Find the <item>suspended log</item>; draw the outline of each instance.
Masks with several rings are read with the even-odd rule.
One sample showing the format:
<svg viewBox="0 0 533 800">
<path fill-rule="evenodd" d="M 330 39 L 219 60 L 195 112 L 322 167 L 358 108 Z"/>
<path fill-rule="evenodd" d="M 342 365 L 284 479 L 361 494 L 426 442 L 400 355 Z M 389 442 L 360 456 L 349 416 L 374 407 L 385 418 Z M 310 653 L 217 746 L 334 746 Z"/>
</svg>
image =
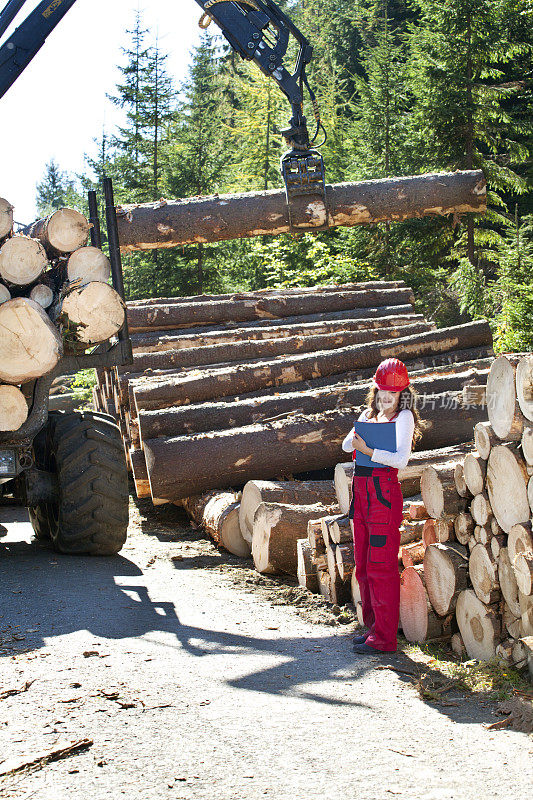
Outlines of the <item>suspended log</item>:
<svg viewBox="0 0 533 800">
<path fill-rule="evenodd" d="M 490 505 L 500 527 L 508 533 L 514 524 L 528 521 L 531 514 L 527 493 L 527 482 L 529 478 L 526 465 L 516 446 L 511 444 L 493 446 L 490 453 L 487 465 L 486 483 Z"/>
<path fill-rule="evenodd" d="M 213 326 L 215 327 L 189 328 L 186 332 L 178 330 L 174 333 L 168 332 L 152 332 L 136 333 L 131 336 L 134 353 L 160 352 L 167 350 L 175 350 L 219 344 L 227 344 L 242 341 L 258 341 L 266 339 L 279 339 L 294 336 L 311 336 L 336 333 L 340 331 L 365 331 L 403 327 L 415 324 L 426 324 L 426 330 L 434 329 L 431 323 L 426 323 L 422 314 L 400 313 L 411 306 L 398 306 L 398 313 L 388 316 L 378 316 L 374 318 L 364 319 L 359 318 L 359 310 L 354 311 L 354 318 L 328 320 L 329 315 L 325 314 L 323 320 L 315 322 L 302 322 L 295 324 L 286 324 L 286 320 L 281 321 L 275 326 L 258 323 L 250 327 Z M 340 312 L 344 314 L 351 312 Z"/>
<path fill-rule="evenodd" d="M 59 320 L 64 331 L 75 341 L 83 345 L 96 344 L 107 340 L 118 333 L 124 324 L 125 316 L 124 304 L 118 293 L 109 284 L 98 282 L 93 282 L 82 287 L 74 289 L 64 297 L 59 314 Z"/>
<path fill-rule="evenodd" d="M 533 525 L 531 521 L 526 521 L 528 522 L 515 524 L 509 531 L 507 544 L 509 559 L 512 565 L 518 554 L 523 553 L 533 556 Z"/>
<path fill-rule="evenodd" d="M 482 345 L 490 342 L 491 334 L 487 322 L 478 322 L 419 334 L 387 342 L 353 345 L 331 351 L 324 351 L 314 354 L 293 355 L 279 360 L 264 361 L 259 364 L 239 365 L 228 368 L 206 370 L 197 374 L 188 373 L 134 387 L 137 410 L 195 403 L 215 398 L 250 392 L 267 387 L 293 383 L 323 376 L 339 374 L 356 367 L 367 368 L 377 366 L 382 360 L 390 357 L 407 358 L 415 352 L 420 355 L 447 352 L 466 345 Z"/>
<path fill-rule="evenodd" d="M 39 304 L 42 308 L 47 309 L 52 305 L 54 298 L 54 292 L 48 285 L 40 283 L 33 287 L 30 293 L 30 299 Z"/>
<path fill-rule="evenodd" d="M 35 282 L 41 275 L 48 265 L 48 260 L 45 250 L 37 240 L 24 236 L 15 236 L 5 241 L 0 250 L 0 278 L 9 285 L 18 286 L 28 286 Z"/>
<path fill-rule="evenodd" d="M 323 312 L 343 311 L 376 306 L 415 303 L 411 288 L 375 289 L 352 292 L 334 292 L 322 295 L 312 294 L 277 296 L 225 301 L 211 301 L 164 306 L 154 305 L 141 306 L 128 309 L 128 323 L 132 331 L 163 330 L 187 326 L 209 325 L 227 322 L 242 322 L 266 319 L 279 319 Z"/>
<path fill-rule="evenodd" d="M 251 543 L 252 539 L 255 514 L 260 504 L 264 502 L 300 505 L 310 505 L 318 503 L 325 506 L 335 505 L 335 492 L 331 481 L 280 481 L 250 480 L 245 484 L 242 495 L 239 513 L 239 518 L 241 533 L 244 539 Z"/>
<path fill-rule="evenodd" d="M 314 593 L 318 593 L 318 583 L 316 567 L 314 566 L 310 544 L 306 538 L 297 540 L 297 572 L 298 582 L 301 587 L 305 588 Z"/>
<path fill-rule="evenodd" d="M 483 493 L 486 473 L 486 461 L 477 454 L 472 453 L 465 456 L 463 464 L 463 475 L 466 486 L 471 495 L 477 495 Z"/>
<path fill-rule="evenodd" d="M 499 439 L 494 432 L 489 421 L 484 421 L 476 424 L 474 428 L 474 438 L 476 449 L 481 458 L 487 460 L 489 456 L 491 448 L 499 443 Z"/>
<path fill-rule="evenodd" d="M 460 545 L 448 545 L 437 543 L 426 548 L 423 560 L 425 584 L 430 603 L 437 614 L 442 617 L 454 611 L 456 606 L 458 595 L 467 587 L 468 577 L 468 558 L 466 548 Z"/>
<path fill-rule="evenodd" d="M 482 492 L 474 497 L 470 505 L 470 512 L 475 523 L 480 526 L 484 526 L 490 523 L 490 519 L 492 515 L 492 508 L 488 497 L 487 492 Z"/>
<path fill-rule="evenodd" d="M 172 247 L 189 243 L 210 242 L 261 235 L 277 235 L 291 231 L 284 190 L 276 190 L 243 194 L 195 198 L 119 207 L 117 211 L 121 249 L 125 251 Z M 302 207 L 293 211 L 296 216 L 296 226 L 304 230 L 312 230 L 325 224 L 329 227 L 346 226 L 445 214 L 484 211 L 486 207 L 486 186 L 482 171 L 470 171 L 415 176 L 330 185 L 326 187 L 328 210 L 327 215 L 323 204 L 314 197 L 303 198 Z"/>
<path fill-rule="evenodd" d="M 458 624 L 469 658 L 488 662 L 496 656 L 495 649 L 501 635 L 501 625 L 499 616 L 494 608 L 483 604 L 472 589 L 466 589 L 459 596 L 457 601 L 456 614 Z"/>
<path fill-rule="evenodd" d="M 419 565 L 405 568 L 401 575 L 400 598 L 400 622 L 403 633 L 406 639 L 411 642 L 422 642 L 435 637 L 439 637 L 447 633 L 452 634 L 451 623 L 451 617 L 444 620 L 438 619 L 430 604 L 425 586 L 424 569 Z"/>
<path fill-rule="evenodd" d="M 23 232 L 34 239 L 38 239 L 51 254 L 71 253 L 86 244 L 89 236 L 89 224 L 84 215 L 74 209 L 66 208 L 61 208 L 46 218 L 38 220 L 25 228 Z"/>
<path fill-rule="evenodd" d="M 0 198 L 0 241 L 11 233 L 13 225 L 13 212 L 14 208 L 5 198 Z"/>
<path fill-rule="evenodd" d="M 9 290 L 5 285 L 1 284 L 0 285 L 0 304 L 6 302 L 11 299 L 11 294 Z"/>
<path fill-rule="evenodd" d="M 70 256 L 67 263 L 67 275 L 69 282 L 80 282 L 80 286 L 94 281 L 106 283 L 109 279 L 111 274 L 111 265 L 109 259 L 99 248 L 91 246 L 81 247 L 73 252 Z"/>
<path fill-rule="evenodd" d="M 63 352 L 62 341 L 58 331 L 40 306 L 28 298 L 15 298 L 0 305 L 0 352 L 2 356 L 0 363 L 0 381 L 12 384 L 21 384 L 46 374 L 55 367 Z"/>
<path fill-rule="evenodd" d="M 500 597 L 500 587 L 498 577 L 498 565 L 492 554 L 491 549 L 482 544 L 477 543 L 470 553 L 470 558 L 468 564 L 470 580 L 476 594 L 484 605 L 490 605 L 496 602 Z"/>
<path fill-rule="evenodd" d="M 516 395 L 515 373 L 520 355 L 501 355 L 495 359 L 491 367 L 487 382 L 487 408 L 490 422 L 493 430 L 499 438 L 508 441 L 519 441 L 522 435 L 524 420 Z"/>
<path fill-rule="evenodd" d="M 420 482 L 423 501 L 431 517 L 438 518 L 448 515 L 455 515 L 464 510 L 467 502 L 466 498 L 459 496 L 456 490 L 454 477 L 455 463 L 449 461 L 448 464 L 441 465 L 427 466 L 422 473 Z"/>
<path fill-rule="evenodd" d="M 28 417 L 28 404 L 23 394 L 17 387 L 9 385 L 0 385 L 0 432 L 14 431 L 18 430 Z"/>
<path fill-rule="evenodd" d="M 211 365 L 249 360 L 270 359 L 281 356 L 337 349 L 345 346 L 370 342 L 382 341 L 385 334 L 390 340 L 428 331 L 428 326 L 424 323 L 417 324 L 402 327 L 361 331 L 341 331 L 313 336 L 294 336 L 281 339 L 269 339 L 253 341 L 242 341 L 225 344 L 217 344 L 187 349 L 170 350 L 154 353 L 134 354 L 133 364 L 118 368 L 119 374 L 130 371 L 141 372 L 147 370 L 168 369 L 193 366 Z"/>
<path fill-rule="evenodd" d="M 295 505 L 271 503 L 262 503 L 257 509 L 254 521 L 254 528 L 252 546 L 252 555 L 256 570 L 263 574 L 274 574 L 285 573 L 297 576 L 297 541 L 306 535 L 308 520 L 319 517 L 328 510 L 318 504 L 301 506 Z"/>
</svg>

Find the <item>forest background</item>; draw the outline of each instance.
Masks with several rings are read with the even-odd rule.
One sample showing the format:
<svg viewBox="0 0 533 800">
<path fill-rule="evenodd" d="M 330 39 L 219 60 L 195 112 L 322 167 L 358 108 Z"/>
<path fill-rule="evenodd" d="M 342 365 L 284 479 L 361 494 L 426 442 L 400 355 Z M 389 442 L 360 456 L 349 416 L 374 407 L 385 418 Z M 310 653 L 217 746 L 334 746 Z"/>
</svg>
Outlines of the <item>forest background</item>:
<svg viewBox="0 0 533 800">
<path fill-rule="evenodd" d="M 418 310 L 441 326 L 484 318 L 492 324 L 497 350 L 532 350 L 533 338 L 533 0 L 297 0 L 280 4 L 315 47 L 308 75 L 316 92 L 328 141 L 322 146 L 328 183 L 481 167 L 488 181 L 488 213 L 336 229 L 316 235 L 266 237 L 128 254 L 123 259 L 128 298 L 216 293 L 270 287 L 338 283 L 374 279 L 403 279 L 414 289 Z M 280 132 L 287 124 L 291 109 L 274 81 L 240 58 L 210 28 L 192 54 L 187 81 L 177 86 L 167 71 L 165 53 L 137 11 L 128 30 L 129 44 L 123 51 L 120 84 L 110 88 L 110 101 L 124 110 L 124 126 L 104 133 L 87 159 L 87 175 L 70 175 L 52 160 L 37 187 L 37 206 L 43 215 L 64 205 L 84 206 L 86 189 L 98 188 L 104 173 L 114 179 L 116 201 L 122 203 L 281 187 L 279 160 L 286 147 Z"/>
</svg>

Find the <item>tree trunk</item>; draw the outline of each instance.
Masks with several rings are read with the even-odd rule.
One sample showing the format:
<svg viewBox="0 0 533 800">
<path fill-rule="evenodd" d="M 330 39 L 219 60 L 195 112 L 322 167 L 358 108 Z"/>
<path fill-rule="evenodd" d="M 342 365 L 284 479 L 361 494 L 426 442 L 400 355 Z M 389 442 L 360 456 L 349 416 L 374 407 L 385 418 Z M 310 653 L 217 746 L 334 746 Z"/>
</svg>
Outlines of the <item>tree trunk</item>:
<svg viewBox="0 0 533 800">
<path fill-rule="evenodd" d="M 478 542 L 471 551 L 468 564 L 470 579 L 475 592 L 479 599 L 486 605 L 491 605 L 500 599 L 500 587 L 498 579 L 498 566 L 490 548 Z"/>
<path fill-rule="evenodd" d="M 466 589 L 459 595 L 456 608 L 456 616 L 461 635 L 469 658 L 488 662 L 496 656 L 495 649 L 501 637 L 501 625 L 500 618 L 495 608 L 483 604 L 472 589 Z"/>
<path fill-rule="evenodd" d="M 515 445 L 507 444 L 494 446 L 490 453 L 487 465 L 486 483 L 491 507 L 498 523 L 504 532 L 508 533 L 514 524 L 528 521 L 531 515 L 527 492 L 527 482 L 529 478 L 526 465 L 520 453 Z"/>
<path fill-rule="evenodd" d="M 312 381 L 306 391 L 287 393 L 240 399 L 235 397 L 210 402 L 153 410 L 139 410 L 138 417 L 141 439 L 145 441 L 153 438 L 182 435 L 210 430 L 219 430 L 247 425 L 273 418 L 298 413 L 317 413 L 333 409 L 339 405 L 356 408 L 364 403 L 369 387 L 368 381 L 352 383 L 346 381 L 326 387 L 312 388 Z M 465 372 L 433 379 L 424 378 L 418 379 L 415 372 L 411 374 L 412 384 L 420 394 L 435 390 L 457 390 L 460 386 Z M 432 419 L 441 412 L 438 401 L 431 415 Z M 435 435 L 428 433 L 431 439 Z"/>
<path fill-rule="evenodd" d="M 98 248 L 91 246 L 81 247 L 77 250 L 69 257 L 67 265 L 67 275 L 69 282 L 80 281 L 81 285 L 96 281 L 107 283 L 111 274 L 111 265 L 109 260 L 105 254 Z"/>
<path fill-rule="evenodd" d="M 491 367 L 487 382 L 487 388 L 486 392 L 488 417 L 494 432 L 500 439 L 507 441 L 520 441 L 524 425 L 524 418 L 517 399 L 515 377 L 516 367 L 520 359 L 519 355 L 501 355 L 495 359 Z"/>
<path fill-rule="evenodd" d="M 459 593 L 467 587 L 468 579 L 468 558 L 466 548 L 460 545 L 448 545 L 437 543 L 429 546 L 426 550 L 424 556 L 424 572 L 426 588 L 430 602 L 437 614 L 441 617 L 455 611 L 457 600 Z"/>
<path fill-rule="evenodd" d="M 494 432 L 491 425 L 488 421 L 476 423 L 474 430 L 474 438 L 476 449 L 482 459 L 487 460 L 489 456 L 491 448 L 499 443 L 499 439 Z"/>
<path fill-rule="evenodd" d="M 0 385 L 0 432 L 17 431 L 28 417 L 28 404 L 23 394 L 17 387 L 9 385 Z"/>
<path fill-rule="evenodd" d="M 297 572 L 298 582 L 301 587 L 305 588 L 314 593 L 318 593 L 318 583 L 316 567 L 314 566 L 311 547 L 306 537 L 301 539 L 297 540 Z"/>
<path fill-rule="evenodd" d="M 54 292 L 48 285 L 40 283 L 34 286 L 31 291 L 29 297 L 44 309 L 50 308 L 54 300 Z"/>
<path fill-rule="evenodd" d="M 109 284 L 98 282 L 92 282 L 84 286 L 70 291 L 64 298 L 59 311 L 59 319 L 63 328 L 74 341 L 86 345 L 99 343 L 107 340 L 119 332 L 124 323 L 125 315 L 124 303 L 118 293 Z"/>
<path fill-rule="evenodd" d="M 124 251 L 174 247 L 179 245 L 210 242 L 261 235 L 276 235 L 291 231 L 284 190 L 278 189 L 264 192 L 186 199 L 175 201 L 118 207 L 117 213 L 121 246 Z M 326 187 L 328 210 L 327 216 L 322 202 L 311 202 L 308 196 L 303 198 L 301 211 L 296 209 L 297 227 L 310 230 L 325 224 L 329 227 L 358 225 L 390 220 L 399 221 L 415 217 L 482 211 L 486 209 L 486 186 L 482 171 L 468 171 L 330 185 Z"/>
<path fill-rule="evenodd" d="M 10 234 L 13 226 L 13 212 L 14 208 L 5 198 L 0 198 L 0 241 Z"/>
<path fill-rule="evenodd" d="M 431 607 L 426 590 L 423 567 L 419 565 L 405 568 L 401 576 L 400 601 L 400 622 L 405 638 L 411 642 L 422 642 L 435 637 L 439 637 L 448 632 L 451 636 L 452 632 L 449 619 L 439 620 Z"/>
<path fill-rule="evenodd" d="M 167 350 L 177 350 L 189 348 L 233 343 L 243 341 L 256 341 L 266 339 L 280 339 L 295 336 L 310 336 L 336 333 L 340 331 L 366 331 L 411 325 L 425 322 L 422 314 L 401 313 L 365 319 L 356 318 L 339 320 L 333 319 L 321 321 L 267 326 L 260 323 L 253 327 L 246 328 L 213 326 L 213 330 L 205 327 L 189 328 L 185 334 L 180 330 L 169 332 L 150 331 L 132 334 L 132 345 L 135 353 L 157 353 Z M 432 323 L 426 323 L 428 330 L 434 328 Z M 397 306 L 398 310 L 409 308 L 409 306 Z"/>
<path fill-rule="evenodd" d="M 228 301 L 211 301 L 163 306 L 159 305 L 151 305 L 132 307 L 128 308 L 128 323 L 132 331 L 165 330 L 189 326 L 212 325 L 227 322 L 242 322 L 267 319 L 281 319 L 290 317 L 381 306 L 407 304 L 415 303 L 411 288 L 398 289 L 378 289 L 320 294 L 312 294 L 277 296 Z"/>
<path fill-rule="evenodd" d="M 472 453 L 466 456 L 463 463 L 463 471 L 464 481 L 470 494 L 475 496 L 481 493 L 484 489 L 486 472 L 486 460 L 482 459 L 478 454 Z"/>
<path fill-rule="evenodd" d="M 335 492 L 331 481 L 282 481 L 250 480 L 245 484 L 242 494 L 239 517 L 241 532 L 245 540 L 251 543 L 252 539 L 255 513 L 260 504 L 264 502 L 300 505 L 320 504 L 326 506 L 331 506 L 335 504 Z"/>
<path fill-rule="evenodd" d="M 526 420 L 533 423 L 533 356 L 529 354 L 520 359 L 517 365 L 515 375 L 517 399 L 522 413 Z"/>
<path fill-rule="evenodd" d="M 276 574 L 285 573 L 297 576 L 297 541 L 306 535 L 308 521 L 327 513 L 327 509 L 319 504 L 303 506 L 273 503 L 261 503 L 256 512 L 254 527 L 252 547 L 252 555 L 256 570 L 263 574 Z"/>
<path fill-rule="evenodd" d="M 451 328 L 418 334 L 391 342 L 353 345 L 332 351 L 290 356 L 279 360 L 266 361 L 259 364 L 241 365 L 217 370 L 213 369 L 150 383 L 136 388 L 135 395 L 138 410 L 194 403 L 220 397 L 247 393 L 263 388 L 299 382 L 323 376 L 338 375 L 356 367 L 365 368 L 375 367 L 384 359 L 391 357 L 406 359 L 415 353 L 419 356 L 448 352 L 461 347 L 488 344 L 491 340 L 490 328 L 486 322 L 477 322 Z"/>
<path fill-rule="evenodd" d="M 90 227 L 88 222 L 84 215 L 74 209 L 63 208 L 53 212 L 48 218 L 38 220 L 22 230 L 26 235 L 39 240 L 51 255 L 59 253 L 70 253 L 85 245 L 89 237 Z"/>
<path fill-rule="evenodd" d="M 233 342 L 225 344 L 214 344 L 152 353 L 134 354 L 132 365 L 118 367 L 119 374 L 132 371 L 140 373 L 147 370 L 170 369 L 193 366 L 211 365 L 249 360 L 270 359 L 280 356 L 329 350 L 334 350 L 350 345 L 380 341 L 385 337 L 392 340 L 428 331 L 429 327 L 426 323 L 417 323 L 409 326 L 363 331 L 341 331 L 313 336 L 295 336 L 279 339 L 271 339 Z"/>
<path fill-rule="evenodd" d="M 0 249 L 0 278 L 9 285 L 18 286 L 28 286 L 37 281 L 49 264 L 45 250 L 39 242 L 25 236 L 14 236 L 6 241 Z"/>
<path fill-rule="evenodd" d="M 0 305 L 0 352 L 2 356 L 0 363 L 0 381 L 11 384 L 21 384 L 49 373 L 57 364 L 62 354 L 63 348 L 60 334 L 40 305 L 27 298 L 18 297 Z"/>
</svg>

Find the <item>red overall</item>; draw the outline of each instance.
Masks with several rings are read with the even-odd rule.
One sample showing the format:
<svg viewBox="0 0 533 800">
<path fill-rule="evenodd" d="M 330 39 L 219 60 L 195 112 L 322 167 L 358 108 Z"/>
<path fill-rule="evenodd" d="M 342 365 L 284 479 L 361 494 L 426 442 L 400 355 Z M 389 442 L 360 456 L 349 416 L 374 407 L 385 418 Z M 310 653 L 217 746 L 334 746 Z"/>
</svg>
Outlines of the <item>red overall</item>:
<svg viewBox="0 0 533 800">
<path fill-rule="evenodd" d="M 357 579 L 360 591 L 364 624 L 370 629 L 366 644 L 382 651 L 395 651 L 397 647 L 397 633 L 399 620 L 400 578 L 398 564 L 398 554 L 400 543 L 399 528 L 402 520 L 403 500 L 400 484 L 397 477 L 398 470 L 391 468 L 366 468 L 354 466 L 356 472 L 363 472 L 368 474 L 353 474 L 353 499 L 354 549 Z"/>
</svg>

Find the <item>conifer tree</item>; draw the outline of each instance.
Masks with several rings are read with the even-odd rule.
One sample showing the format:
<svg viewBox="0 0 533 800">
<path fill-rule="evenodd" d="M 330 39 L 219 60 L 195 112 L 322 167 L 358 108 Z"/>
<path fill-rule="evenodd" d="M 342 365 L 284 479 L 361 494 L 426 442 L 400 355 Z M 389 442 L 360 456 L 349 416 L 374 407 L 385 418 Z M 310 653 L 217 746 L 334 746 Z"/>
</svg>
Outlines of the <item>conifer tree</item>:
<svg viewBox="0 0 533 800">
<path fill-rule="evenodd" d="M 42 180 L 36 185 L 36 204 L 38 213 L 45 216 L 60 208 L 71 205 L 75 205 L 79 197 L 76 187 L 74 179 L 70 177 L 66 171 L 62 170 L 53 158 L 46 164 L 44 174 Z"/>
</svg>

